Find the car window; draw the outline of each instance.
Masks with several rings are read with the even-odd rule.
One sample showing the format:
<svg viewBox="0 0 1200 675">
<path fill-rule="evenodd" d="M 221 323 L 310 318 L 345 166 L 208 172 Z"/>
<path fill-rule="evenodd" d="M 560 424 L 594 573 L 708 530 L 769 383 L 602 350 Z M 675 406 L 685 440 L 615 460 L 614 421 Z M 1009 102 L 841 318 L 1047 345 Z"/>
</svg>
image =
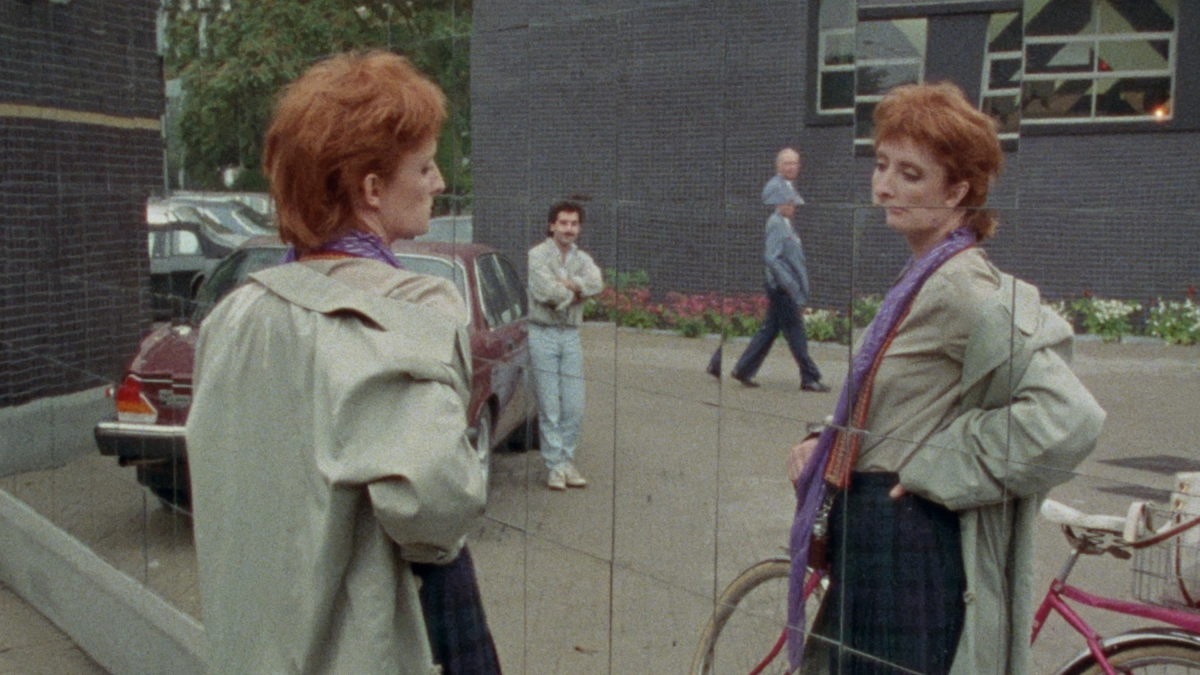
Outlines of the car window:
<svg viewBox="0 0 1200 675">
<path fill-rule="evenodd" d="M 228 233 L 253 236 L 267 234 L 272 231 L 269 220 L 261 216 L 248 207 L 232 202 L 197 205 L 196 210 L 208 216 L 213 220 L 219 223 Z"/>
<path fill-rule="evenodd" d="M 485 308 L 485 313 L 491 326 L 495 328 L 514 322 L 522 316 L 522 310 L 519 299 L 510 292 L 505 274 L 499 256 L 495 254 L 482 255 L 476 259 L 477 274 L 479 278 L 479 285 Z"/>
<path fill-rule="evenodd" d="M 468 214 L 463 215 L 440 216 L 430 219 L 427 233 L 416 237 L 416 241 L 425 241 L 455 243 L 470 243 L 473 239 L 472 215 Z"/>
<path fill-rule="evenodd" d="M 525 318 L 527 311 L 527 301 L 525 289 L 513 264 L 507 259 L 498 255 L 496 257 L 504 279 L 507 294 L 513 299 L 513 304 L 518 318 Z"/>
<path fill-rule="evenodd" d="M 401 253 L 396 255 L 405 270 L 418 274 L 437 276 L 452 281 L 455 285 L 460 295 L 469 307 L 470 302 L 467 296 L 465 272 L 460 265 L 445 258 L 423 255 Z"/>
<path fill-rule="evenodd" d="M 201 245 L 199 239 L 195 233 L 185 230 L 176 230 L 171 233 L 173 241 L 173 255 L 185 256 L 202 255 Z"/>
<path fill-rule="evenodd" d="M 247 232 L 255 234 L 268 234 L 273 232 L 275 228 L 271 219 L 249 207 L 238 203 L 233 204 L 232 214 L 233 218 L 239 222 Z"/>
<path fill-rule="evenodd" d="M 213 271 L 200 287 L 196 295 L 196 312 L 193 317 L 194 322 L 199 323 L 222 298 L 244 281 L 249 274 L 282 262 L 284 255 L 284 249 L 276 247 L 260 247 L 243 249 L 227 256 Z"/>
</svg>

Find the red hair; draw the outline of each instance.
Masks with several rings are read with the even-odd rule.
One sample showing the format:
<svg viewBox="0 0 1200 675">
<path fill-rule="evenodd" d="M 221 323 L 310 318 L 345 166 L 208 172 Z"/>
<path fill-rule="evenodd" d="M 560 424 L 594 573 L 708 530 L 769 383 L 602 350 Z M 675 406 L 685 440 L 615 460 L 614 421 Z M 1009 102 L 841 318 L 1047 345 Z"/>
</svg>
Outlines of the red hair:
<svg viewBox="0 0 1200 675">
<path fill-rule="evenodd" d="M 986 202 L 989 189 L 1003 167 L 1004 156 L 998 139 L 994 120 L 971 104 L 958 86 L 948 83 L 905 85 L 894 88 L 880 102 L 874 110 L 874 145 L 908 139 L 930 151 L 946 170 L 948 185 L 965 181 L 969 188 L 960 205 L 968 208 L 966 224 L 972 228 L 980 240 L 990 238 L 994 233 L 997 223 L 993 215 L 982 207 Z"/>
<path fill-rule="evenodd" d="M 439 86 L 419 72 L 406 58 L 387 52 L 376 50 L 336 55 L 315 64 L 281 93 L 265 142 L 263 164 L 275 203 L 281 239 L 302 251 L 311 250 L 355 227 L 355 203 L 364 178 L 373 173 L 389 180 L 399 165 L 402 155 L 437 137 L 447 113 L 445 97 Z"/>
</svg>

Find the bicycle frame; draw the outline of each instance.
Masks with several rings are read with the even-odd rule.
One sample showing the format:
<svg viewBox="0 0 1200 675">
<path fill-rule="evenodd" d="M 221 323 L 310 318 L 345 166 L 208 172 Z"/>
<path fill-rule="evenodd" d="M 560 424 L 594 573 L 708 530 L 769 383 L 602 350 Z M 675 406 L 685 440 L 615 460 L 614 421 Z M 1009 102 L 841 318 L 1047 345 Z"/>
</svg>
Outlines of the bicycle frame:
<svg viewBox="0 0 1200 675">
<path fill-rule="evenodd" d="M 750 675 L 759 675 L 779 654 L 785 646 L 789 631 L 787 626 L 785 626 L 769 653 L 747 674 Z M 806 601 L 816 587 L 824 577 L 825 573 L 819 570 L 814 570 L 809 576 L 805 584 L 802 597 Z"/>
<path fill-rule="evenodd" d="M 1031 644 L 1035 642 L 1051 611 L 1055 612 L 1086 640 L 1089 652 L 1107 675 L 1117 675 L 1104 653 L 1103 639 L 1064 599 L 1068 599 L 1090 607 L 1167 623 L 1200 635 L 1200 615 L 1191 612 L 1127 601 L 1092 594 L 1069 585 L 1065 581 L 1078 557 L 1080 551 L 1074 550 L 1060 575 L 1053 581 L 1035 615 L 1032 629 Z"/>
</svg>

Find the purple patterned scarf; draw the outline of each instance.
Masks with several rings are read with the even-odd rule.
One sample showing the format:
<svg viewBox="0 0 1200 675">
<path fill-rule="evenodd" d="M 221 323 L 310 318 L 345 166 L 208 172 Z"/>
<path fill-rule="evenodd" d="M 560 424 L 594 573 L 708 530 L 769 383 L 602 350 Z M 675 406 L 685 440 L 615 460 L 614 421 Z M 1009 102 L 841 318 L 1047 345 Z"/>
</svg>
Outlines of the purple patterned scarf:
<svg viewBox="0 0 1200 675">
<path fill-rule="evenodd" d="M 898 327 L 926 279 L 946 261 L 976 243 L 976 236 L 968 227 L 962 227 L 952 232 L 918 259 L 910 260 L 897 283 L 888 291 L 876 316 L 868 327 L 863 340 L 852 360 L 850 371 L 839 397 L 832 423 L 822 431 L 814 454 L 804 467 L 796 485 L 797 506 L 790 537 L 791 573 L 790 577 L 788 626 L 805 627 L 805 606 L 803 594 L 813 526 L 828 489 L 823 475 L 840 429 L 847 428 L 854 402 L 864 385 L 869 385 L 868 376 L 886 343 Z M 788 658 L 794 670 L 799 673 L 804 641 L 803 628 L 788 631 Z"/>
<path fill-rule="evenodd" d="M 386 263 L 398 269 L 403 269 L 402 265 L 393 253 L 377 235 L 357 230 L 351 230 L 343 236 L 323 244 L 317 248 L 307 252 L 302 255 L 310 255 L 326 253 L 339 253 L 356 257 L 367 258 Z M 285 263 L 298 261 L 302 256 L 298 254 L 294 246 L 289 246 L 284 258 Z"/>
</svg>

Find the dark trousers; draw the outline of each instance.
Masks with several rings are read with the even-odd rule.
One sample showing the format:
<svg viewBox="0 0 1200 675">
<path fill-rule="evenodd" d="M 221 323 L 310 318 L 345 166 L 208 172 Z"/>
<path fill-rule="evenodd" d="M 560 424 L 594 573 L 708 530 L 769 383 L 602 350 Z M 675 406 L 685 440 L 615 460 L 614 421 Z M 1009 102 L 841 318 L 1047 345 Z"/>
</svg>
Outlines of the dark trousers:
<svg viewBox="0 0 1200 675">
<path fill-rule="evenodd" d="M 768 308 L 763 324 L 754 336 L 733 369 L 732 376 L 743 379 L 752 379 L 757 373 L 769 352 L 779 332 L 783 332 L 789 348 L 800 369 L 802 385 L 820 381 L 821 375 L 817 366 L 808 353 L 806 332 L 800 307 L 786 291 L 767 288 Z M 709 372 L 720 373 L 720 347 L 709 364 Z"/>
<path fill-rule="evenodd" d="M 813 626 L 812 648 L 806 645 L 806 659 L 813 655 L 813 668 L 826 659 L 830 672 L 845 675 L 898 675 L 915 672 L 924 675 L 946 675 L 951 668 L 965 619 L 964 595 L 966 588 L 958 514 L 910 493 L 895 500 L 887 494 L 899 481 L 895 473 L 854 473 L 848 491 L 837 495 L 830 517 L 828 551 L 832 582 Z M 803 672 L 819 672 L 806 667 Z"/>
<path fill-rule="evenodd" d="M 465 545 L 457 559 L 447 565 L 413 564 L 412 571 L 423 581 L 419 592 L 434 660 L 441 665 L 443 675 L 500 675 L 501 671 L 493 638 L 487 623 L 471 556 Z"/>
</svg>

